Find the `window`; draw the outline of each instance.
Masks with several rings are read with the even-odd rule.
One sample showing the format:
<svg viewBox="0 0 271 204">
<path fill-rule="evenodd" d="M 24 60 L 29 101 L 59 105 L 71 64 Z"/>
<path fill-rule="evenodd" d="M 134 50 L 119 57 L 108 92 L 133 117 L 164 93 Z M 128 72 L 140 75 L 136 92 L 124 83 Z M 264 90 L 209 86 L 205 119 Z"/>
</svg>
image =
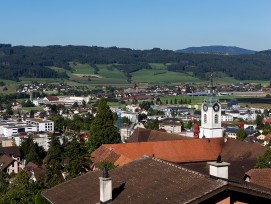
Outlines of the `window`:
<svg viewBox="0 0 271 204">
<path fill-rule="evenodd" d="M 208 115 L 204 114 L 204 123 L 207 123 L 207 116 Z"/>
<path fill-rule="evenodd" d="M 218 124 L 218 114 L 215 114 L 215 123 Z"/>
</svg>

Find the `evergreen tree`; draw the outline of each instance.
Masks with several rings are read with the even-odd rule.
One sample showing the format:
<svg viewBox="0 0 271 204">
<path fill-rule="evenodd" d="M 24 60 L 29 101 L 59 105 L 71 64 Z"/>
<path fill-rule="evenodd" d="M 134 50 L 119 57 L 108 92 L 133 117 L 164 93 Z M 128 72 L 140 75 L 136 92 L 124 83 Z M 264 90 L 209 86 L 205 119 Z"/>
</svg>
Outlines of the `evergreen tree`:
<svg viewBox="0 0 271 204">
<path fill-rule="evenodd" d="M 270 147 L 267 147 L 267 148 L 264 154 L 260 156 L 259 157 L 256 164 L 256 168 L 268 168 L 270 164 L 271 160 L 271 151 Z"/>
<path fill-rule="evenodd" d="M 75 137 L 73 137 L 72 141 L 68 142 L 68 143 L 65 148 L 64 170 L 67 175 L 67 179 L 71 179 L 76 177 L 85 172 L 88 171 L 88 170 L 90 166 L 90 160 L 88 157 L 87 152 L 77 140 L 77 138 Z"/>
<path fill-rule="evenodd" d="M 25 159 L 27 154 L 29 153 L 31 145 L 33 144 L 33 139 L 30 137 L 27 138 L 27 139 L 22 142 L 20 148 L 20 152 L 22 153 L 22 157 Z"/>
<path fill-rule="evenodd" d="M 86 101 L 84 99 L 82 102 L 82 107 L 84 107 L 85 109 L 86 105 Z"/>
<path fill-rule="evenodd" d="M 99 99 L 99 103 L 97 113 L 95 118 L 94 118 L 89 131 L 90 135 L 87 143 L 88 147 L 88 150 L 91 152 L 98 148 L 100 145 L 105 144 L 120 143 L 121 141 L 120 134 L 118 128 L 114 126 L 113 114 L 109 107 L 105 98 Z"/>
<path fill-rule="evenodd" d="M 42 160 L 45 158 L 46 154 L 46 153 L 43 147 L 38 146 L 38 144 L 33 142 L 33 139 L 30 137 L 27 138 L 27 139 L 22 142 L 20 147 L 20 151 L 22 154 L 23 159 L 26 159 L 26 163 L 31 162 L 35 163 L 36 164 L 40 165 L 42 164 Z"/>
<path fill-rule="evenodd" d="M 40 185 L 29 180 L 31 175 L 30 172 L 29 172 L 25 170 L 21 170 L 16 176 L 14 180 L 9 186 L 7 190 L 6 195 L 2 198 L 2 202 L 5 203 L 34 203 L 34 198 L 38 190 L 39 191 L 40 189 Z"/>
<path fill-rule="evenodd" d="M 145 128 L 153 130 L 158 130 L 159 128 L 159 123 L 158 119 L 153 120 L 151 119 L 149 120 L 144 124 Z"/>
<path fill-rule="evenodd" d="M 45 178 L 45 183 L 48 188 L 52 187 L 62 182 L 63 181 L 62 170 L 62 148 L 60 144 L 59 140 L 56 136 L 52 136 L 51 140 L 50 147 L 48 150 L 47 157 L 46 155 L 45 162 L 46 171 Z"/>
<path fill-rule="evenodd" d="M 247 135 L 244 129 L 243 128 L 239 128 L 236 134 L 236 139 L 241 140 L 243 141 L 247 136 Z"/>
<path fill-rule="evenodd" d="M 175 105 L 179 102 L 177 102 L 177 98 L 174 99 L 174 103 Z"/>
<path fill-rule="evenodd" d="M 29 153 L 26 156 L 26 163 L 31 162 L 35 163 L 36 164 L 41 165 L 42 163 L 42 161 L 38 154 L 38 152 L 35 145 L 34 146 L 34 142 L 30 147 Z"/>
<path fill-rule="evenodd" d="M 257 129 L 261 129 L 263 126 L 263 121 L 262 123 L 263 119 L 263 116 L 261 115 L 257 115 L 256 117 L 255 124 L 257 125 Z"/>
</svg>

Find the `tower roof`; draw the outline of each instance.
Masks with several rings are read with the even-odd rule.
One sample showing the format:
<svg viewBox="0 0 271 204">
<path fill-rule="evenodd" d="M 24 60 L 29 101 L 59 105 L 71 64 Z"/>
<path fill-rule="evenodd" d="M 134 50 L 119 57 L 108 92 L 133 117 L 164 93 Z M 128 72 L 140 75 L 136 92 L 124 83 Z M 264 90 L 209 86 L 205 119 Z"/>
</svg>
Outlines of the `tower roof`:
<svg viewBox="0 0 271 204">
<path fill-rule="evenodd" d="M 210 79 L 208 87 L 209 92 L 208 97 L 204 99 L 204 102 L 210 105 L 214 105 L 213 104 L 218 102 L 219 101 L 217 97 L 216 96 L 216 92 L 215 90 L 216 88 L 213 83 L 213 72 L 210 77 Z"/>
</svg>

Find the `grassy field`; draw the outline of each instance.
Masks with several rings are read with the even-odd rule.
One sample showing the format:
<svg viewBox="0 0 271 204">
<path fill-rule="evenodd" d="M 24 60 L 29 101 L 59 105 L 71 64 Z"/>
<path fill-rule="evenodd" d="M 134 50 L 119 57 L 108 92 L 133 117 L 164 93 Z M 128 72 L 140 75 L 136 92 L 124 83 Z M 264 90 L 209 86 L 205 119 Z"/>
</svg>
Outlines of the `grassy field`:
<svg viewBox="0 0 271 204">
<path fill-rule="evenodd" d="M 8 90 L 3 90 L 4 87 L 0 87 L 0 94 L 4 94 L 15 93 L 17 87 L 21 84 L 27 83 L 31 83 L 31 81 L 38 81 L 42 83 L 56 83 L 65 82 L 71 86 L 86 86 L 91 89 L 97 86 L 109 85 L 120 88 L 123 87 L 132 87 L 135 83 L 140 84 L 140 82 L 146 82 L 147 86 L 162 85 L 178 85 L 188 83 L 196 86 L 201 85 L 208 83 L 207 81 L 203 81 L 193 76 L 193 73 L 182 73 L 167 71 L 165 64 L 159 63 L 150 63 L 151 69 L 145 69 L 132 73 L 131 74 L 131 83 L 127 83 L 127 78 L 122 71 L 118 70 L 111 65 L 105 64 L 97 64 L 98 70 L 96 74 L 94 67 L 88 64 L 83 64 L 70 62 L 70 65 L 73 70 L 71 71 L 64 70 L 63 68 L 55 67 L 53 66 L 49 68 L 58 72 L 66 72 L 70 79 L 40 78 L 31 78 L 21 77 L 20 82 L 16 82 L 8 80 L 0 80 L 1 81 L 5 82 L 6 86 Z M 240 81 L 233 78 L 225 76 L 220 78 L 218 77 L 214 78 L 214 83 L 218 85 L 224 85 L 228 84 L 239 83 Z M 263 85 L 269 85 L 269 81 L 250 81 L 246 80 L 245 82 L 249 82 L 260 83 Z"/>
<path fill-rule="evenodd" d="M 15 93 L 17 88 L 20 84 L 20 82 L 17 82 L 9 80 L 4 80 L 0 79 L 0 81 L 5 83 L 5 86 L 0 87 L 0 94 L 6 94 Z M 8 88 L 6 89 L 8 90 L 4 90 L 4 87 Z"/>
<path fill-rule="evenodd" d="M 168 71 L 167 70 L 165 65 L 161 63 L 150 63 L 151 68 L 153 69 L 146 69 L 140 70 L 131 74 L 133 82 L 137 83 L 140 82 L 148 82 L 154 84 L 166 84 L 171 83 L 190 82 L 197 82 L 202 81 L 194 77 L 189 74 L 183 73 L 179 73 Z"/>
</svg>

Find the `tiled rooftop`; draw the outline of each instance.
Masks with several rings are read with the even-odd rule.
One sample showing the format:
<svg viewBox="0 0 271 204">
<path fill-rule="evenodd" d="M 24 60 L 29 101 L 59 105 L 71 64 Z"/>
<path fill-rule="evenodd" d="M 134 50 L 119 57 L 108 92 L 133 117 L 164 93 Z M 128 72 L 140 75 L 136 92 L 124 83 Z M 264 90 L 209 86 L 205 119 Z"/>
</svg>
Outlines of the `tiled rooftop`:
<svg viewBox="0 0 271 204">
<path fill-rule="evenodd" d="M 113 203 L 180 203 L 191 202 L 194 200 L 226 185 L 227 182 L 220 180 L 213 180 L 208 177 L 193 171 L 185 169 L 167 162 L 156 159 L 145 157 L 112 170 L 109 173 L 113 181 Z M 54 204 L 63 203 L 67 204 L 72 203 L 78 203 L 82 204 L 87 203 L 99 203 L 99 179 L 98 177 L 102 175 L 102 171 L 93 171 L 52 188 L 43 192 L 43 195 Z"/>
<path fill-rule="evenodd" d="M 115 165 L 122 165 L 132 161 L 141 157 L 147 155 L 164 160 L 177 163 L 184 162 L 188 162 L 211 161 L 216 160 L 217 156 L 221 153 L 223 144 L 224 143 L 222 138 L 214 138 L 212 139 L 205 139 L 177 140 L 167 141 L 145 142 L 128 143 L 120 144 L 105 144 L 93 152 L 91 155 L 94 164 L 97 164 L 102 161 L 107 160 L 115 163 Z"/>
</svg>

